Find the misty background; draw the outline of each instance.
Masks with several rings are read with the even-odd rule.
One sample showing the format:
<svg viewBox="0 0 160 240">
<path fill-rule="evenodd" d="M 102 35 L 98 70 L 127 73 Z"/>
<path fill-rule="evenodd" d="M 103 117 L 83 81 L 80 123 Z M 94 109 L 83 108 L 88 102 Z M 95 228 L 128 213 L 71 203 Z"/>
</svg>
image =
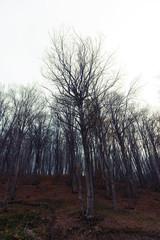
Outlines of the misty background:
<svg viewBox="0 0 160 240">
<path fill-rule="evenodd" d="M 100 35 L 104 36 L 104 50 L 112 52 L 116 52 L 116 63 L 122 70 L 126 84 L 136 78 L 140 78 L 141 91 L 139 97 L 140 102 L 144 105 L 149 104 L 157 108 L 159 104 L 159 99 L 158 92 L 160 88 L 159 79 L 160 72 L 159 68 L 160 56 L 160 36 L 159 27 L 160 17 L 159 12 L 160 2 L 157 0 L 143 0 L 139 1 L 125 0 L 99 0 L 75 1 L 71 0 L 65 1 L 40 0 L 28 1 L 17 0 L 13 1 L 9 0 L 0 0 L 0 27 L 1 31 L 0 48 L 0 82 L 5 85 L 12 84 L 29 84 L 36 83 L 43 84 L 44 80 L 41 75 L 41 69 L 43 62 L 43 58 L 45 50 L 49 45 L 49 34 L 61 28 L 71 27 L 79 34 L 83 36 L 95 36 Z"/>
</svg>

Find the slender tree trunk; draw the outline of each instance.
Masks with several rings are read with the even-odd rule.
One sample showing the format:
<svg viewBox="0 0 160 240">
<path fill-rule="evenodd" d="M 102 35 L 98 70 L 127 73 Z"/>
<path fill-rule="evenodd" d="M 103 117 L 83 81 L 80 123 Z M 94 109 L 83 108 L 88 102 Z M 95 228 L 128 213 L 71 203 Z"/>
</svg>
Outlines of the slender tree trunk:
<svg viewBox="0 0 160 240">
<path fill-rule="evenodd" d="M 70 129 L 70 138 L 69 145 L 71 160 L 71 167 L 72 173 L 71 171 L 72 177 L 72 193 L 77 193 L 77 189 L 76 176 L 76 164 L 75 149 L 75 143 L 73 133 L 72 131 L 74 130 Z"/>
<path fill-rule="evenodd" d="M 112 196 L 113 210 L 116 211 L 117 211 L 117 206 L 116 197 L 115 188 L 115 184 L 112 176 L 111 178 L 111 188 Z"/>
<path fill-rule="evenodd" d="M 2 205 L 3 208 L 7 208 L 8 202 L 9 186 L 10 186 L 11 174 L 9 174 L 6 186 L 5 191 L 4 197 Z"/>
<path fill-rule="evenodd" d="M 78 175 L 77 173 L 78 177 L 79 191 L 79 198 L 81 205 L 82 216 L 84 216 L 85 212 L 85 208 L 83 199 L 82 194 L 82 188 L 81 173 L 80 166 L 78 166 Z"/>
<path fill-rule="evenodd" d="M 131 200 L 133 197 L 137 197 L 137 195 L 134 184 L 132 177 L 132 172 L 131 163 L 130 163 L 128 158 L 127 157 L 127 153 L 126 153 L 124 144 L 122 139 L 119 135 L 119 141 L 121 149 L 123 160 L 126 172 L 126 182 L 127 186 L 128 200 L 129 200 L 128 204 L 128 208 L 130 208 L 131 210 L 132 206 Z"/>
<path fill-rule="evenodd" d="M 40 160 L 40 154 L 39 149 L 36 155 L 36 158 L 35 165 L 33 173 L 32 185 L 38 185 L 40 183 L 40 179 L 38 175 L 38 171 Z"/>
<path fill-rule="evenodd" d="M 93 181 L 92 164 L 90 162 L 89 148 L 89 144 L 87 142 L 87 138 L 86 131 L 82 131 L 82 141 L 84 150 L 85 164 L 86 183 L 87 193 L 87 203 L 86 214 L 86 218 L 89 219 L 94 218 L 94 192 Z"/>
<path fill-rule="evenodd" d="M 17 163 L 15 171 L 15 175 L 13 181 L 11 190 L 10 195 L 11 200 L 14 200 L 15 198 L 15 193 L 17 188 L 18 178 L 20 163 L 20 159 L 19 152 L 17 158 Z"/>
</svg>

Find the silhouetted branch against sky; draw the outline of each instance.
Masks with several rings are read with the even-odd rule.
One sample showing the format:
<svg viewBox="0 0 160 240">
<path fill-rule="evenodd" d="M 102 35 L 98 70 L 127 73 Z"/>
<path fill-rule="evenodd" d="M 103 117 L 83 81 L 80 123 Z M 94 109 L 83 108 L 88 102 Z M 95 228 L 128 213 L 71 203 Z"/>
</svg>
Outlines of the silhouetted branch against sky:
<svg viewBox="0 0 160 240">
<path fill-rule="evenodd" d="M 143 0 L 139 1 L 125 0 L 76 0 L 78 1 L 70 0 L 67 1 L 63 0 L 56 1 L 48 0 L 36 0 L 32 1 L 18 0 L 0 0 L 0 27 L 1 31 L 0 48 L 0 75 L 1 83 L 9 84 L 13 83 L 24 84 L 43 81 L 40 71 L 42 64 L 42 60 L 45 50 L 49 44 L 49 32 L 60 29 L 61 25 L 74 28 L 77 33 L 81 35 L 96 36 L 99 34 L 106 36 L 105 41 L 105 49 L 111 52 L 116 50 L 117 63 L 124 69 L 126 81 L 126 84 L 135 78 L 140 75 L 143 88 L 141 95 L 141 99 L 155 106 L 158 102 L 157 91 L 160 87 L 159 81 L 160 69 L 160 34 L 159 30 L 160 14 L 159 15 L 160 4 L 160 0 Z"/>
</svg>

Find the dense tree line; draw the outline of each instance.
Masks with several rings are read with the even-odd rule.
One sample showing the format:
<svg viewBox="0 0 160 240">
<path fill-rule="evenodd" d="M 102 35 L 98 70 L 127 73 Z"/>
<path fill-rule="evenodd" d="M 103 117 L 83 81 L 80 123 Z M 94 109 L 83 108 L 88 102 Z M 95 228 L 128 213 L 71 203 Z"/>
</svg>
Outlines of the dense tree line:
<svg viewBox="0 0 160 240">
<path fill-rule="evenodd" d="M 7 176 L 7 182 L 3 205 L 6 206 L 8 199 L 14 199 L 16 190 L 18 185 L 18 177 L 22 175 L 34 175 L 32 184 L 38 184 L 38 175 L 44 174 L 57 176 L 63 174 L 70 174 L 72 177 L 72 193 L 79 192 L 79 197 L 82 208 L 82 212 L 88 218 L 94 218 L 94 185 L 93 181 L 94 177 L 99 176 L 103 179 L 106 189 L 106 197 L 112 199 L 113 203 L 113 209 L 117 210 L 116 203 L 115 181 L 125 182 L 129 201 L 127 206 L 132 207 L 132 198 L 137 196 L 135 182 L 139 182 L 142 188 L 146 186 L 148 182 L 153 182 L 156 191 L 160 191 L 160 140 L 159 136 L 160 124 L 160 116 L 158 113 L 154 114 L 150 114 L 148 110 L 138 108 L 134 102 L 134 86 L 132 85 L 127 92 L 122 92 L 121 87 L 121 80 L 119 72 L 113 66 L 113 62 L 112 55 L 104 56 L 101 50 L 101 44 L 89 38 L 83 39 L 75 34 L 74 37 L 68 39 L 68 35 L 61 35 L 51 39 L 51 47 L 45 58 L 45 70 L 43 73 L 44 77 L 48 79 L 51 84 L 49 88 L 50 97 L 43 97 L 42 92 L 35 87 L 26 87 L 22 86 L 15 89 L 10 87 L 7 91 L 1 86 L 0 93 L 0 177 L 2 182 Z M 82 195 L 81 175 L 84 175 L 86 179 L 86 193 L 87 199 L 85 207 Z"/>
</svg>

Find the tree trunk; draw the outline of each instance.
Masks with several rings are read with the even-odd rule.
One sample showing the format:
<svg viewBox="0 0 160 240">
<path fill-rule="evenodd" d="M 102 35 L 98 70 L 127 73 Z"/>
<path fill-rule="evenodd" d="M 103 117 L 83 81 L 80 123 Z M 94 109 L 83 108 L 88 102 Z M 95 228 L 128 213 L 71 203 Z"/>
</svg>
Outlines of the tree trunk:
<svg viewBox="0 0 160 240">
<path fill-rule="evenodd" d="M 85 127 L 84 130 L 82 127 L 82 141 L 84 150 L 85 166 L 86 181 L 87 197 L 87 203 L 86 214 L 86 218 L 89 219 L 94 218 L 94 192 L 93 181 L 92 164 L 90 161 L 89 149 L 89 145 L 87 141 L 87 136 Z"/>
<path fill-rule="evenodd" d="M 3 208 L 7 208 L 8 202 L 8 198 L 9 188 L 11 177 L 11 173 L 8 177 L 7 184 L 6 185 L 4 197 L 2 205 Z"/>
<path fill-rule="evenodd" d="M 78 177 L 79 191 L 79 198 L 81 205 L 82 216 L 84 216 L 85 212 L 84 201 L 83 202 L 82 191 L 82 186 L 81 177 L 81 173 L 80 166 L 78 166 Z"/>
</svg>

